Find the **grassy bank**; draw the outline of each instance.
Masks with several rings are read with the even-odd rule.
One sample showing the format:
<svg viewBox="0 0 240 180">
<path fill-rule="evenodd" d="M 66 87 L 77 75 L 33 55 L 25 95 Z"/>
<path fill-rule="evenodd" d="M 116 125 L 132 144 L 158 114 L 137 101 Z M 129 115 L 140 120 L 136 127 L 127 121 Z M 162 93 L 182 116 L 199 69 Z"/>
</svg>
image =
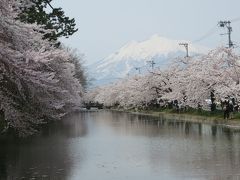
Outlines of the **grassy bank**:
<svg viewBox="0 0 240 180">
<path fill-rule="evenodd" d="M 127 109 L 121 109 L 115 108 L 114 110 L 122 111 L 137 114 L 149 115 L 157 117 L 161 116 L 167 119 L 172 119 L 180 121 L 184 121 L 201 123 L 210 124 L 220 125 L 224 127 L 239 131 L 240 129 L 240 113 L 235 112 L 232 119 L 225 120 L 223 117 L 223 111 L 218 110 L 214 112 L 206 111 L 203 110 L 189 109 L 182 111 L 178 112 L 177 110 L 165 108 L 166 109 L 149 109 L 145 110 Z"/>
<path fill-rule="evenodd" d="M 147 112 L 160 112 L 164 113 L 179 114 L 195 116 L 200 116 L 209 118 L 222 119 L 224 118 L 224 112 L 221 110 L 217 110 L 213 112 L 200 109 L 199 110 L 197 109 L 189 108 L 183 111 L 178 111 L 173 109 L 169 109 L 165 108 L 167 109 L 153 109 L 145 111 Z M 233 120 L 239 120 L 240 122 L 240 114 L 239 112 L 235 112 L 233 115 L 232 121 Z"/>
<path fill-rule="evenodd" d="M 185 110 L 178 111 L 174 109 L 164 108 L 152 108 L 150 109 L 146 109 L 142 110 L 130 109 L 126 111 L 133 112 L 137 112 L 151 114 L 155 115 L 153 114 L 159 115 L 159 113 L 162 114 L 170 114 L 181 115 L 198 116 L 198 117 L 200 116 L 206 118 L 223 120 L 224 118 L 224 112 L 221 110 L 217 110 L 213 112 L 200 109 L 199 110 L 197 109 L 189 108 Z M 235 112 L 234 111 L 233 116 L 231 119 L 227 119 L 230 121 L 232 120 L 236 121 L 239 121 L 240 123 L 240 114 L 239 112 Z"/>
</svg>

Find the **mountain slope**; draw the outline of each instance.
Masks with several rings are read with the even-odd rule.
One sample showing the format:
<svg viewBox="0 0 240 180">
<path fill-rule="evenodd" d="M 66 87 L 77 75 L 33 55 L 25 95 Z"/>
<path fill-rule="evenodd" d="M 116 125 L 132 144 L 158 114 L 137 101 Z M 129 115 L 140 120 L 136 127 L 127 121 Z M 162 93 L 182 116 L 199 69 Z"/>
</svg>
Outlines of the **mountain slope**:
<svg viewBox="0 0 240 180">
<path fill-rule="evenodd" d="M 98 85 L 107 83 L 112 82 L 120 78 L 122 78 L 128 75 L 139 73 L 136 68 L 140 67 L 140 70 L 142 73 L 147 71 L 150 67 L 149 61 L 155 60 L 155 66 L 166 67 L 170 60 L 179 56 L 185 56 L 186 52 L 184 47 L 178 45 L 181 42 L 186 42 L 188 41 L 171 40 L 157 35 L 153 35 L 150 39 L 141 42 L 133 41 L 130 42 L 125 45 L 116 52 L 112 54 L 100 61 L 89 66 L 90 71 L 93 76 L 95 80 L 94 84 Z M 201 54 L 206 52 L 207 48 L 194 45 L 189 42 L 189 51 L 190 55 L 197 54 Z"/>
</svg>

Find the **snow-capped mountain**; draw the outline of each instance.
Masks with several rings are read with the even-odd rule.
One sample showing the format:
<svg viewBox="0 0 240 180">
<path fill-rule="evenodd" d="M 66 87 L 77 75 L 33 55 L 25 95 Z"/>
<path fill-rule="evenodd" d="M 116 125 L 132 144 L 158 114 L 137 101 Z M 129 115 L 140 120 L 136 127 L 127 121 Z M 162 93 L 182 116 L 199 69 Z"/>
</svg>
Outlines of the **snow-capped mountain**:
<svg viewBox="0 0 240 180">
<path fill-rule="evenodd" d="M 130 42 L 125 45 L 116 52 L 112 54 L 100 61 L 89 66 L 90 71 L 93 76 L 95 80 L 94 84 L 101 85 L 99 84 L 104 84 L 115 81 L 128 75 L 131 75 L 139 73 L 139 67 L 141 73 L 146 72 L 150 67 L 149 61 L 155 61 L 155 67 L 162 67 L 162 68 L 166 67 L 170 60 L 175 58 L 179 56 L 185 56 L 186 52 L 185 48 L 179 45 L 180 42 L 185 42 L 189 43 L 189 55 L 198 54 L 202 54 L 207 52 L 207 48 L 194 45 L 187 41 L 181 40 L 172 40 L 162 37 L 158 35 L 153 35 L 150 39 L 141 42 L 133 41 Z"/>
</svg>

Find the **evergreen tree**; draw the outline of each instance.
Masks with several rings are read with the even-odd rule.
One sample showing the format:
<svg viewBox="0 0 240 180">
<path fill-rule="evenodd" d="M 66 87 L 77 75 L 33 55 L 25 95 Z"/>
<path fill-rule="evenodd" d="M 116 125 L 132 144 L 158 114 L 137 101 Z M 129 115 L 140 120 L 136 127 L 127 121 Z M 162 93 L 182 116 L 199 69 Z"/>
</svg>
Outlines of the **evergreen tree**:
<svg viewBox="0 0 240 180">
<path fill-rule="evenodd" d="M 23 6 L 22 10 L 19 14 L 18 17 L 22 22 L 29 23 L 34 24 L 32 23 L 37 23 L 38 25 L 42 25 L 44 29 L 49 30 L 51 31 L 46 32 L 48 33 L 44 32 L 44 39 L 48 39 L 50 41 L 57 41 L 59 37 L 65 37 L 67 38 L 75 33 L 79 29 L 76 29 L 75 19 L 73 17 L 72 19 L 66 16 L 62 8 L 54 8 L 51 4 L 52 0 L 30 0 L 32 3 L 32 5 L 28 7 L 27 6 Z M 58 41 L 57 45 L 59 46 L 60 43 Z M 22 4 L 25 1 L 21 1 Z"/>
</svg>

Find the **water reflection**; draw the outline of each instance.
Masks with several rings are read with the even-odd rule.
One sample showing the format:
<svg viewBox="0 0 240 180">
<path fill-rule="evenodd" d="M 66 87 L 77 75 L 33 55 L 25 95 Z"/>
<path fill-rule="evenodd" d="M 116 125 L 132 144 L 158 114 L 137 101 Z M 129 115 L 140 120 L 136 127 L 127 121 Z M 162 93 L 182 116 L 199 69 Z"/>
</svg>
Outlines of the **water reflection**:
<svg viewBox="0 0 240 180">
<path fill-rule="evenodd" d="M 102 179 L 106 180 L 115 179 L 135 179 L 139 180 L 152 179 L 185 179 L 236 179 L 240 175 L 239 171 L 240 167 L 240 134 L 219 126 L 181 121 L 177 118 L 167 119 L 163 116 L 157 117 L 152 117 L 141 115 L 135 115 L 121 112 L 101 111 L 88 111 L 69 116 L 65 120 L 53 124 L 42 132 L 42 134 L 37 137 L 19 141 L 15 139 L 0 139 L 0 180 L 4 179 L 21 178 L 29 179 L 35 177 L 35 179 L 68 179 L 73 180 L 86 179 Z"/>
<path fill-rule="evenodd" d="M 72 146 L 71 141 L 68 140 L 71 138 L 82 137 L 87 134 L 87 126 L 85 121 L 78 121 L 85 118 L 81 117 L 85 114 L 76 114 L 68 117 L 69 121 L 56 122 L 49 127 L 43 130 L 41 134 L 36 137 L 22 140 L 18 139 L 0 139 L 0 180 L 25 179 L 67 179 L 72 165 L 74 160 L 72 155 L 69 150 Z M 79 150 L 84 153 L 84 145 L 79 141 L 78 146 Z M 83 158 L 77 163 L 82 163 L 84 160 L 84 156 L 80 156 Z"/>
<path fill-rule="evenodd" d="M 239 141 L 239 134 L 235 133 L 228 129 L 214 125 L 212 126 L 199 123 L 193 123 L 176 120 L 166 119 L 163 117 L 155 118 L 151 118 L 147 116 L 126 114 L 124 113 L 103 113 L 99 118 L 105 120 L 104 124 L 109 126 L 109 128 L 114 129 L 114 136 L 119 135 L 129 136 L 127 138 L 134 138 L 135 141 L 139 141 L 140 144 L 132 143 L 137 146 L 136 151 L 139 151 L 139 148 L 146 148 L 143 144 L 147 144 L 149 159 L 148 164 L 155 173 L 165 174 L 172 174 L 175 178 L 186 177 L 192 176 L 191 177 L 207 179 L 210 177 L 226 177 L 226 173 L 230 176 L 237 176 L 240 168 L 239 153 L 240 146 Z M 145 151 L 141 153 L 146 153 Z"/>
</svg>

